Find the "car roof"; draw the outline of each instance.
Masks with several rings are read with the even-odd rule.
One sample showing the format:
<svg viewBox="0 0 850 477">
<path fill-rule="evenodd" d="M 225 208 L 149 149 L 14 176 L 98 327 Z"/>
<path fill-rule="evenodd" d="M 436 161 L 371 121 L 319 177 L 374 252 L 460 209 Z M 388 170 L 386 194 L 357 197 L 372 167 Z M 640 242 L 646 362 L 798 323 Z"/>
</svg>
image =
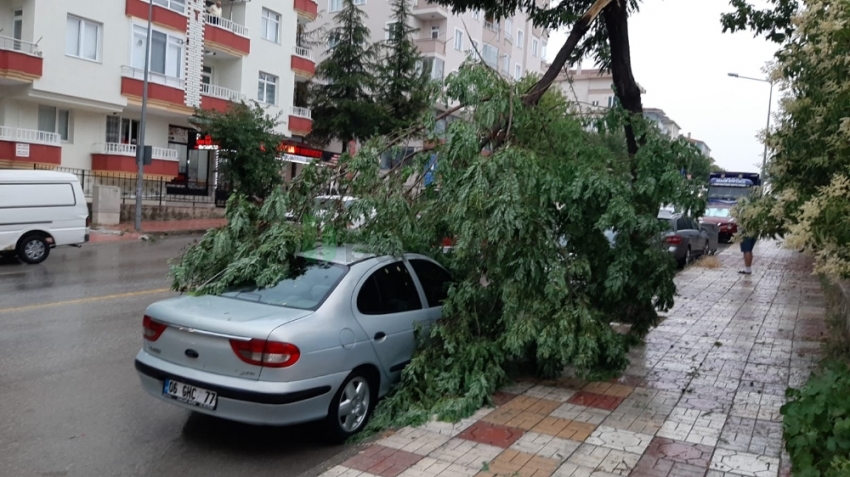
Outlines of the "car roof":
<svg viewBox="0 0 850 477">
<path fill-rule="evenodd" d="M 9 182 L 37 182 L 41 181 L 54 182 L 70 182 L 68 181 L 78 182 L 79 180 L 75 174 L 45 170 L 0 170 L 0 181 Z"/>
<path fill-rule="evenodd" d="M 297 255 L 306 258 L 342 265 L 351 265 L 375 257 L 375 254 L 360 252 L 360 245 L 348 244 L 334 246 L 320 244 L 316 248 L 298 253 Z"/>
</svg>

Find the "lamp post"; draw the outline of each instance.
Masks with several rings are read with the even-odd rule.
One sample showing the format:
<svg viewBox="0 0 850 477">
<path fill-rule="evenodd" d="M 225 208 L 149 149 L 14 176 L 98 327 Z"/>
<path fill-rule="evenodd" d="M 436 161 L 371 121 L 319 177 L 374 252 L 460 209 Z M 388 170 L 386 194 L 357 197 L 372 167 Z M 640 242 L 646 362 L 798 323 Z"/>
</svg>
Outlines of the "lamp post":
<svg viewBox="0 0 850 477">
<path fill-rule="evenodd" d="M 145 148 L 145 135 L 148 92 L 150 51 L 150 41 L 152 33 L 152 19 L 153 1 L 149 1 L 147 32 L 145 47 L 145 57 L 143 79 L 143 89 L 141 119 L 139 127 L 139 136 L 136 148 L 137 174 L 135 209 L 135 231 L 141 231 L 142 204 L 143 179 Z"/>
<path fill-rule="evenodd" d="M 772 97 L 774 82 L 771 80 L 742 76 L 736 73 L 728 73 L 728 76 L 736 78 L 768 83 L 770 84 L 770 92 L 768 110 L 767 116 L 766 135 L 769 130 L 771 109 L 772 105 Z M 768 146 L 765 138 L 762 169 L 762 180 L 764 184 L 767 178 L 766 173 L 766 163 L 768 148 Z"/>
</svg>

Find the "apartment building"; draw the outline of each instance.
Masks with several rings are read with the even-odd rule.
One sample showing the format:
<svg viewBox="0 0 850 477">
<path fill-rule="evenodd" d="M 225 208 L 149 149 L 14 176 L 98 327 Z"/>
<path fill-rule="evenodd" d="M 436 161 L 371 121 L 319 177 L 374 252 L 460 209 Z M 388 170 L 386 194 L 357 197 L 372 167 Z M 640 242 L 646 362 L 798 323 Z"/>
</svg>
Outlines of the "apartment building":
<svg viewBox="0 0 850 477">
<path fill-rule="evenodd" d="M 33 167 L 34 163 L 107 173 L 136 174 L 135 158 L 141 114 L 149 0 L 0 0 L 0 167 Z M 153 163 L 145 167 L 145 176 L 204 182 L 210 179 L 216 151 L 209 138 L 201 138 L 188 121 L 196 108 L 223 110 L 233 101 L 256 100 L 272 115 L 280 114 L 282 123 L 277 132 L 297 143 L 311 131 L 311 111 L 295 101 L 296 83 L 310 80 L 316 70 L 312 52 L 297 43 L 297 31 L 317 18 L 318 6 L 313 0 L 223 0 L 220 17 L 206 12 L 211 0 L 153 0 L 149 85 L 145 144 L 153 146 Z M 296 153 L 290 160 L 300 160 Z"/>
<path fill-rule="evenodd" d="M 559 88 L 568 99 L 576 104 L 581 110 L 589 112 L 600 111 L 613 107 L 616 103 L 617 99 L 613 86 L 613 77 L 610 71 L 602 71 L 598 68 L 590 69 L 584 69 L 580 67 L 560 73 L 552 86 Z M 647 93 L 644 88 L 639 85 L 642 94 Z"/>
</svg>

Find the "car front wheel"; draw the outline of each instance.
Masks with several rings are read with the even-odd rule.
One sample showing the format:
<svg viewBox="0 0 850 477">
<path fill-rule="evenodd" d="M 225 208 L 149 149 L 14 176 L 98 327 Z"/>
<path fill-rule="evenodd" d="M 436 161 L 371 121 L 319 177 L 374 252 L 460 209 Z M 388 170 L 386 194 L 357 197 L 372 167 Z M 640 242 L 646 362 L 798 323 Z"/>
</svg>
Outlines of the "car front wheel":
<svg viewBox="0 0 850 477">
<path fill-rule="evenodd" d="M 337 442 L 341 442 L 361 431 L 367 424 L 375 405 L 375 393 L 378 389 L 373 390 L 373 386 L 367 374 L 362 371 L 356 370 L 343 382 L 331 403 L 328 414 L 327 423 L 330 433 L 330 440 Z"/>
<path fill-rule="evenodd" d="M 38 264 L 44 261 L 48 256 L 50 252 L 50 247 L 45 238 L 41 235 L 30 235 L 21 239 L 18 243 L 16 251 L 19 258 L 26 263 L 31 264 Z"/>
</svg>

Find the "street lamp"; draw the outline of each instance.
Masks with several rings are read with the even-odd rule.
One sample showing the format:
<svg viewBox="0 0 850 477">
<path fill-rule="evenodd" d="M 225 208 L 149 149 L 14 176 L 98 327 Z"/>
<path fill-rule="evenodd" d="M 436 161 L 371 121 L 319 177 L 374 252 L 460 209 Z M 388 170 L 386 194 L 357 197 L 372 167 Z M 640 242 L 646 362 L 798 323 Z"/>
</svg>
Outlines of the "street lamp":
<svg viewBox="0 0 850 477">
<path fill-rule="evenodd" d="M 763 79 L 744 76 L 742 76 L 736 73 L 728 73 L 728 76 L 736 78 L 756 81 L 761 82 L 765 82 L 770 84 L 770 93 L 768 109 L 766 131 L 766 135 L 769 130 L 773 88 L 774 84 L 772 80 Z M 766 163 L 768 147 L 765 137 L 762 170 L 762 182 L 765 183 L 767 178 L 766 173 Z"/>
<path fill-rule="evenodd" d="M 137 232 L 141 231 L 142 201 L 145 149 L 146 115 L 147 111 L 150 58 L 150 40 L 152 33 L 152 21 L 153 1 L 149 1 L 147 24 L 147 36 L 145 44 L 145 53 L 141 118 L 136 149 L 137 175 L 135 209 L 135 220 L 134 227 Z"/>
</svg>

